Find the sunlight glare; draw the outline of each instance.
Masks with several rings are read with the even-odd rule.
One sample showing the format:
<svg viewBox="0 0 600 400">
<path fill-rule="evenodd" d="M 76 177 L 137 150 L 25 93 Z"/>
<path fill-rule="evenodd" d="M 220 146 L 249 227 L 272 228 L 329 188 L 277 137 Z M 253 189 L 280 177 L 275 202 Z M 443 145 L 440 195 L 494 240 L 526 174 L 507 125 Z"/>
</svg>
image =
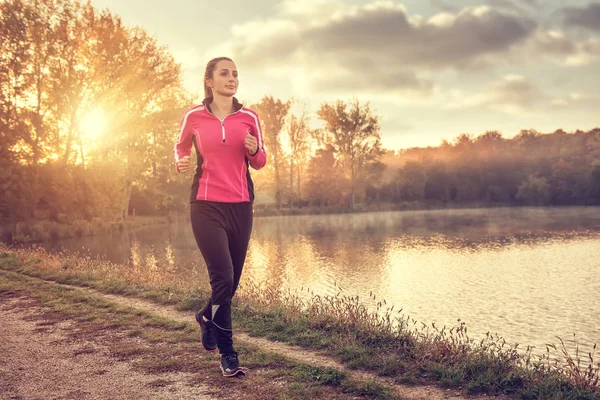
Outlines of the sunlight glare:
<svg viewBox="0 0 600 400">
<path fill-rule="evenodd" d="M 98 108 L 96 108 L 91 110 L 83 116 L 80 122 L 79 126 L 82 137 L 89 140 L 98 140 L 101 135 L 106 127 L 107 123 L 105 114 L 103 110 Z"/>
</svg>

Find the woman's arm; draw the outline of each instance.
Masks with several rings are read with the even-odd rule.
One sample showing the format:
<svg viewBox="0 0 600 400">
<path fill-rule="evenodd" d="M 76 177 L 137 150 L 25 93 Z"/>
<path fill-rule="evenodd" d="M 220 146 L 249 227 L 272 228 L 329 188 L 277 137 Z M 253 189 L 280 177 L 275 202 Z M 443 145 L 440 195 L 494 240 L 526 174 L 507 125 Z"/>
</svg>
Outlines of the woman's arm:
<svg viewBox="0 0 600 400">
<path fill-rule="evenodd" d="M 252 117 L 253 121 L 252 127 L 249 132 L 257 141 L 257 151 L 251 154 L 247 149 L 246 151 L 246 155 L 248 159 L 250 166 L 255 169 L 258 170 L 262 168 L 266 165 L 267 159 L 266 151 L 265 150 L 260 121 L 258 115 L 254 111 L 250 110 L 243 110 Z"/>
<path fill-rule="evenodd" d="M 178 140 L 174 147 L 174 159 L 177 172 L 186 172 L 189 168 L 189 158 L 191 153 L 192 141 L 192 133 L 188 123 L 189 115 L 197 109 L 194 108 L 187 111 L 181 119 L 180 124 Z"/>
</svg>

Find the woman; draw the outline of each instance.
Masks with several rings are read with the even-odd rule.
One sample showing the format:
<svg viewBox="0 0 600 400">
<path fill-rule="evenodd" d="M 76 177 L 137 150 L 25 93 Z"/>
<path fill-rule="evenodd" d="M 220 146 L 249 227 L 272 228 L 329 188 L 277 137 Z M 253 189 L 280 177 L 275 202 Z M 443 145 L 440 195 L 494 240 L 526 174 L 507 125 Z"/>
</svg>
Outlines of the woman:
<svg viewBox="0 0 600 400">
<path fill-rule="evenodd" d="M 177 172 L 187 172 L 190 168 L 190 155 L 192 144 L 196 151 L 198 161 L 191 192 L 190 209 L 192 228 L 198 246 L 207 266 L 212 292 L 210 300 L 204 309 L 195 314 L 201 329 L 201 343 L 208 352 L 218 348 L 221 355 L 220 366 L 223 375 L 229 377 L 245 373 L 239 364 L 238 355 L 233 346 L 231 315 L 231 302 L 240 280 L 252 229 L 254 192 L 249 166 L 257 170 L 266 165 L 266 156 L 258 114 L 242 106 L 234 96 L 238 87 L 238 74 L 235 63 L 227 57 L 218 57 L 207 63 L 204 79 L 205 98 L 202 104 L 189 109 L 183 116 L 180 125 L 179 138 L 174 149 Z"/>
</svg>

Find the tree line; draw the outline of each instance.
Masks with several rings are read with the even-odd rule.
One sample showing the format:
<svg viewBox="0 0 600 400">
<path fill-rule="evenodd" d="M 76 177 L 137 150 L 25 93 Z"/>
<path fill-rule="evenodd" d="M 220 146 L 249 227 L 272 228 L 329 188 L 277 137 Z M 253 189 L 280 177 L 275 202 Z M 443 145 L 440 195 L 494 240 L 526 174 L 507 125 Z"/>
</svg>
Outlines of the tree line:
<svg viewBox="0 0 600 400">
<path fill-rule="evenodd" d="M 51 218 L 68 220 L 100 218 L 106 220 L 126 219 L 134 209 L 141 214 L 159 214 L 186 209 L 191 176 L 174 172 L 172 150 L 182 113 L 193 104 L 194 96 L 182 87 L 181 68 L 172 55 L 143 29 L 127 27 L 118 16 L 107 10 L 97 10 L 88 2 L 69 0 L 7 0 L 0 2 L 0 206 L 0 218 L 18 220 L 39 217 L 42 209 Z M 598 129 L 586 132 L 543 134 L 526 130 L 510 140 L 495 131 L 476 136 L 464 134 L 451 143 L 444 142 L 438 147 L 393 151 L 382 148 L 379 116 L 366 104 L 355 99 L 321 104 L 314 116 L 296 102 L 265 96 L 257 103 L 248 105 L 260 114 L 269 161 L 266 168 L 253 174 L 260 200 L 270 199 L 275 207 L 338 206 L 353 208 L 358 203 L 382 203 L 429 202 L 437 204 L 600 204 L 600 134 Z M 102 133 L 92 134 L 101 120 L 87 118 L 100 111 L 107 124 Z"/>
<path fill-rule="evenodd" d="M 411 149 L 387 155 L 388 173 L 382 184 L 368 186 L 366 196 L 369 201 L 418 201 L 437 204 L 498 205 L 600 205 L 600 129 L 596 128 L 589 131 L 566 132 L 560 129 L 546 135 L 534 130 L 523 130 L 513 138 L 505 139 L 498 131 L 489 131 L 477 136 L 470 134 L 461 134 L 451 143 L 444 141 L 439 147 L 422 149 Z"/>
</svg>

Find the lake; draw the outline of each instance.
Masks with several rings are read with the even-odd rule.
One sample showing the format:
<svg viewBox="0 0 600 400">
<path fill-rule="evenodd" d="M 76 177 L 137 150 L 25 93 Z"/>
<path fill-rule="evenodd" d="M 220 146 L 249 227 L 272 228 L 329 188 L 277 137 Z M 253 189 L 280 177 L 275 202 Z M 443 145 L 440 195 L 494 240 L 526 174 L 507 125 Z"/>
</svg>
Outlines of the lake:
<svg viewBox="0 0 600 400">
<path fill-rule="evenodd" d="M 588 351 L 593 343 L 600 343 L 600 207 L 568 207 L 564 208 L 515 208 L 390 212 L 343 215 L 256 218 L 242 283 L 251 281 L 263 287 L 283 288 L 304 296 L 311 294 L 357 296 L 372 309 L 381 301 L 417 321 L 438 326 L 455 326 L 458 319 L 466 323 L 471 337 L 483 337 L 486 332 L 499 333 L 509 344 L 520 343 L 520 349 L 532 344 L 538 352 L 545 351 L 545 343 L 559 344 L 557 336 L 570 341 L 575 333 L 583 350 Z M 63 240 L 43 246 L 54 251 L 64 248 L 121 263 L 152 263 L 157 267 L 175 265 L 179 274 L 189 274 L 191 279 L 207 280 L 205 268 L 187 222 L 146 228 L 109 236 Z"/>
</svg>

